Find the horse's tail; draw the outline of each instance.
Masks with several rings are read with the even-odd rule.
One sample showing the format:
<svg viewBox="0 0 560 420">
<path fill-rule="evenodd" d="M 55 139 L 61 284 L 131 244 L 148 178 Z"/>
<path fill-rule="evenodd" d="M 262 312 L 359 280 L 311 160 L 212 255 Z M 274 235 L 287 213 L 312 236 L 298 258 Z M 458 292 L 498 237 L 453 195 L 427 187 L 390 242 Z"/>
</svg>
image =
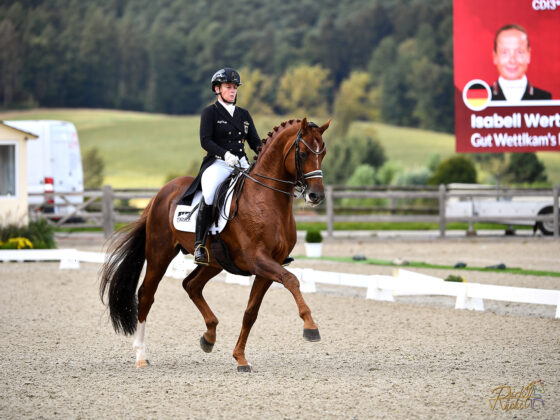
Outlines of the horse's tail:
<svg viewBox="0 0 560 420">
<path fill-rule="evenodd" d="M 140 219 L 121 230 L 115 235 L 109 248 L 106 260 L 100 271 L 100 296 L 103 304 L 106 291 L 111 321 L 116 332 L 131 335 L 137 330 L 138 304 L 136 290 L 145 259 L 146 225 L 150 207 L 152 203 L 150 202 Z"/>
</svg>

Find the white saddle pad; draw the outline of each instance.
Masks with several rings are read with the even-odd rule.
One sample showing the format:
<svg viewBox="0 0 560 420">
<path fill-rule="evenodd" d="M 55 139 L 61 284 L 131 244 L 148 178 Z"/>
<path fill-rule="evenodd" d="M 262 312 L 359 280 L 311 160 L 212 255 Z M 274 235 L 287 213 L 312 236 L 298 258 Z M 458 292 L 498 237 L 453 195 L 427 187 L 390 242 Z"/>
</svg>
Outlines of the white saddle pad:
<svg viewBox="0 0 560 420">
<path fill-rule="evenodd" d="M 193 213 L 192 209 L 200 202 L 202 195 L 202 191 L 197 191 L 194 196 L 190 206 L 184 205 L 178 205 L 175 210 L 173 218 L 173 222 L 174 226 L 177 230 L 194 233 L 196 229 L 196 220 L 198 213 L 198 206 Z M 220 211 L 218 226 L 216 227 L 215 223 L 212 223 L 209 232 L 213 234 L 222 232 L 228 221 L 225 215 L 229 216 L 231 207 L 231 202 L 233 196 L 232 191 L 239 177 L 239 174 L 237 177 L 233 178 L 228 189 L 227 198 L 223 208 Z"/>
</svg>

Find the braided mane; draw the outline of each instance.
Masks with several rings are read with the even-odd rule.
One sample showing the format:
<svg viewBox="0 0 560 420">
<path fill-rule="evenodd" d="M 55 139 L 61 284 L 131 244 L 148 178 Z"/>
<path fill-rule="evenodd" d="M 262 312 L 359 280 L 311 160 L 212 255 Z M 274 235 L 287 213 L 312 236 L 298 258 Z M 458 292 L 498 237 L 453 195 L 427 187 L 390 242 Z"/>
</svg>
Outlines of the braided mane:
<svg viewBox="0 0 560 420">
<path fill-rule="evenodd" d="M 296 124 L 300 123 L 302 121 L 299 119 L 293 119 L 286 121 L 282 122 L 279 126 L 275 126 L 272 131 L 267 133 L 267 138 L 261 140 L 263 144 L 263 149 L 261 153 L 267 150 L 270 143 L 282 132 L 286 129 L 291 127 Z"/>
</svg>

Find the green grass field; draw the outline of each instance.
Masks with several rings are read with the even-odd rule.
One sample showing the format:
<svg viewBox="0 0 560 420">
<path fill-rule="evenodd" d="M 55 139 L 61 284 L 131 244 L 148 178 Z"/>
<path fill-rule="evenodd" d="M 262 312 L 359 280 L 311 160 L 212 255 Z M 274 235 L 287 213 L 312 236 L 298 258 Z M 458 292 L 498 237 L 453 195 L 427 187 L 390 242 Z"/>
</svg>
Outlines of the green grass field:
<svg viewBox="0 0 560 420">
<path fill-rule="evenodd" d="M 53 119 L 73 122 L 77 128 L 83 153 L 93 147 L 97 147 L 105 162 L 105 182 L 116 188 L 159 188 L 170 174 L 184 174 L 197 168 L 204 154 L 198 141 L 199 116 L 179 116 L 110 110 L 70 109 L 38 109 L 28 111 L 0 113 L 0 120 L 19 119 Z M 443 158 L 454 154 L 454 135 L 410 128 L 397 127 L 378 123 L 358 122 L 351 127 L 351 133 L 357 134 L 362 131 L 374 129 L 386 152 L 388 159 L 396 162 L 406 168 L 424 167 L 431 155 L 438 154 Z M 560 183 L 560 153 L 545 152 L 537 154 L 546 166 L 549 179 L 554 183 Z M 255 122 L 261 137 L 265 137 L 268 131 L 287 118 L 276 116 L 255 116 Z M 329 131 L 324 135 L 328 145 Z M 323 124 L 323 119 L 316 119 L 316 123 Z"/>
</svg>

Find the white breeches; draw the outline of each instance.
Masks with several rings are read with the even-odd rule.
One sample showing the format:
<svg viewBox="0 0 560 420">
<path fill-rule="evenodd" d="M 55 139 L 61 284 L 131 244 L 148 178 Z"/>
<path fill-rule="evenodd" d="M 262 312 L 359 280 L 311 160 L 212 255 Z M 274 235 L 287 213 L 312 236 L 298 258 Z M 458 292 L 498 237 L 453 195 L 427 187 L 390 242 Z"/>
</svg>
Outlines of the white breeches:
<svg viewBox="0 0 560 420">
<path fill-rule="evenodd" d="M 233 168 L 229 166 L 221 159 L 217 159 L 202 173 L 201 184 L 203 197 L 206 204 L 212 204 L 214 200 L 216 190 L 219 185 L 230 175 L 233 170 Z M 250 167 L 247 160 L 244 156 L 240 161 L 240 166 L 244 169 Z"/>
</svg>

